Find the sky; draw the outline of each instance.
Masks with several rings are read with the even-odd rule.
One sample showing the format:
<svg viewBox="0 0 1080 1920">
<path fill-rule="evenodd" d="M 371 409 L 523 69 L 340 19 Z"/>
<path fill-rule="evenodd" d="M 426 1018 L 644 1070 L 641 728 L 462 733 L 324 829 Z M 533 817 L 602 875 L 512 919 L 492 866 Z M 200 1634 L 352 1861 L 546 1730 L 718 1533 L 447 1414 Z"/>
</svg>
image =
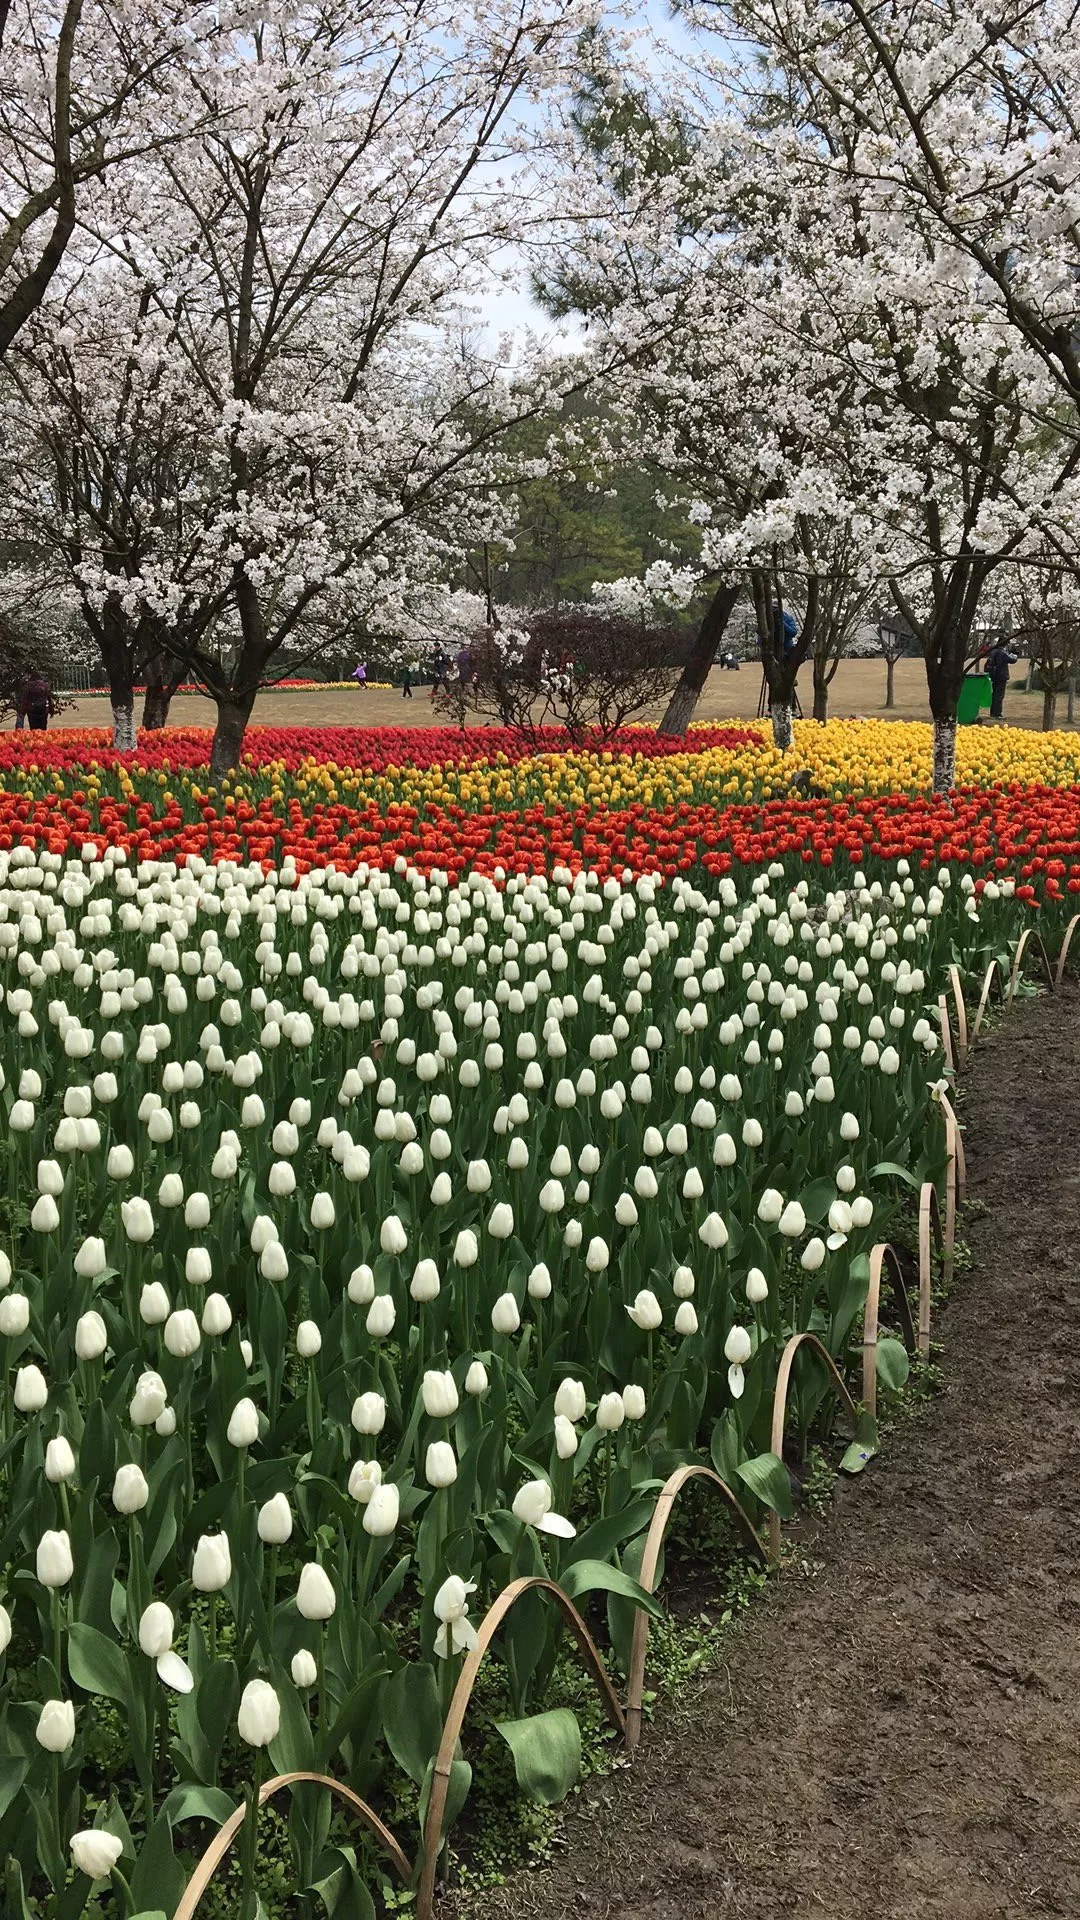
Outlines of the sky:
<svg viewBox="0 0 1080 1920">
<path fill-rule="evenodd" d="M 515 337 L 528 331 L 550 339 L 555 331 L 564 334 L 565 328 L 554 329 L 551 320 L 531 298 L 524 262 L 501 259 L 492 265 L 501 273 L 511 271 L 511 281 L 507 285 L 493 276 L 490 292 L 482 300 L 481 324 L 491 340 L 507 334 Z M 659 71 L 663 65 L 667 49 L 676 56 L 689 54 L 694 42 L 677 15 L 673 16 L 667 0 L 643 0 L 643 5 L 628 5 L 620 17 L 620 25 L 640 25 L 648 28 L 657 44 L 655 59 L 649 62 Z"/>
</svg>

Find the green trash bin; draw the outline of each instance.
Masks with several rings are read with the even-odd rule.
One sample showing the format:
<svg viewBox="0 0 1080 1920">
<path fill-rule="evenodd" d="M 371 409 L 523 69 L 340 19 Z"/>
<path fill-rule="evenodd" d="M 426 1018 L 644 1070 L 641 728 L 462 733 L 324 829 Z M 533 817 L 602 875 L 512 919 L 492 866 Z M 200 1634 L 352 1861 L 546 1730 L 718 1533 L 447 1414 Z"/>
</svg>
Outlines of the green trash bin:
<svg viewBox="0 0 1080 1920">
<path fill-rule="evenodd" d="M 957 703 L 957 724 L 967 725 L 977 723 L 982 711 L 991 708 L 992 686 L 989 675 L 971 673 L 964 676 Z"/>
</svg>

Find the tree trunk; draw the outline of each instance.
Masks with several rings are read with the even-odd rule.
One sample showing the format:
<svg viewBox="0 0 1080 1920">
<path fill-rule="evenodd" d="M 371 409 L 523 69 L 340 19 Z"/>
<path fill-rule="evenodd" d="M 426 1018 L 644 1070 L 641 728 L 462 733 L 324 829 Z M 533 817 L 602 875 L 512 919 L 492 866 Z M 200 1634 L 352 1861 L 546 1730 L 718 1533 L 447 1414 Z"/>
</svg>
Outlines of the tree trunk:
<svg viewBox="0 0 1080 1920">
<path fill-rule="evenodd" d="M 770 704 L 770 714 L 773 730 L 774 744 L 779 751 L 786 753 L 792 748 L 794 739 L 793 726 L 793 709 L 790 701 L 776 700 Z"/>
<path fill-rule="evenodd" d="M 886 710 L 893 709 L 895 705 L 894 679 L 896 662 L 892 659 L 886 659 L 887 676 L 885 706 Z"/>
<path fill-rule="evenodd" d="M 1071 674 L 1068 681 L 1067 700 L 1067 723 L 1073 725 L 1075 718 L 1075 704 L 1077 681 L 1076 674 Z"/>
<path fill-rule="evenodd" d="M 112 696 L 111 702 L 113 729 L 113 745 L 115 752 L 126 753 L 133 751 L 137 743 L 133 696 L 129 693 L 125 702 L 122 694 L 119 698 Z"/>
<path fill-rule="evenodd" d="M 826 680 L 819 680 L 815 670 L 814 683 L 812 718 L 818 723 L 825 723 L 828 718 L 829 687 Z"/>
<path fill-rule="evenodd" d="M 1044 684 L 1043 697 L 1042 724 L 1042 732 L 1054 730 L 1057 700 L 1057 693 L 1048 685 Z"/>
<path fill-rule="evenodd" d="M 142 721 L 142 727 L 147 730 L 161 730 L 167 725 L 171 698 L 171 692 L 165 685 L 153 684 L 148 680 L 145 691 Z"/>
<path fill-rule="evenodd" d="M 723 585 L 718 587 L 703 617 L 689 657 L 657 729 L 659 734 L 679 736 L 684 735 L 692 718 L 732 612 L 739 597 L 740 587 Z"/>
<path fill-rule="evenodd" d="M 933 793 L 949 793 L 955 785 L 956 751 L 956 720 L 954 712 L 952 715 L 935 716 L 933 724 Z"/>
<path fill-rule="evenodd" d="M 254 694 L 233 700 L 219 700 L 217 722 L 211 749 L 209 772 L 213 781 L 219 781 L 239 765 L 245 731 L 254 702 Z"/>
</svg>

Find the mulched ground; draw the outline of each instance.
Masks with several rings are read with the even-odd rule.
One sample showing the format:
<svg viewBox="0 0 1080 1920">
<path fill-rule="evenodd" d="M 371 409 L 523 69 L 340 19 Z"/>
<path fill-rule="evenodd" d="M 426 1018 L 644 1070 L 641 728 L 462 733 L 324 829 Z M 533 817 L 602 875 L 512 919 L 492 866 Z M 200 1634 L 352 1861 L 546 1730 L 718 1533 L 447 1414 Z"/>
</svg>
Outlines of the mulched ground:
<svg viewBox="0 0 1080 1920">
<path fill-rule="evenodd" d="M 827 1523 L 729 1641 L 730 1657 L 647 1731 L 639 1761 L 582 1794 L 569 1818 L 558 1862 L 467 1908 L 476 1919 L 720 1920 L 798 1915 L 840 1920 L 1012 1920 L 1080 1912 L 1080 1357 L 1080 997 L 1069 992 L 1023 1003 L 979 1046 L 963 1086 L 971 1197 L 986 1209 L 964 1227 L 976 1260 L 937 1322 L 945 1390 L 889 1436 L 887 1453 L 858 1481 L 841 1484 Z"/>
</svg>

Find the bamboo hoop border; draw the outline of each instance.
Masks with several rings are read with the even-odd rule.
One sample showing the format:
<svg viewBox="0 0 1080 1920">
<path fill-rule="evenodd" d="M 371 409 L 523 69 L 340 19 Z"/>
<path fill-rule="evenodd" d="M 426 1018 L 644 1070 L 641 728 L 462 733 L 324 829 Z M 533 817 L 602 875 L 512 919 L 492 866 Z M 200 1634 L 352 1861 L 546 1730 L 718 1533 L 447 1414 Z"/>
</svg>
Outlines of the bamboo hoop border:
<svg viewBox="0 0 1080 1920">
<path fill-rule="evenodd" d="M 595 1682 L 607 1715 L 616 1732 L 626 1737 L 626 1717 L 586 1623 L 568 1595 L 550 1578 L 527 1576 L 511 1582 L 492 1602 L 477 1631 L 477 1644 L 464 1661 L 448 1709 L 434 1767 L 422 1841 L 422 1865 L 417 1894 L 417 1920 L 429 1920 L 433 1911 L 435 1880 L 448 1792 L 455 1752 L 480 1667 L 499 1626 L 520 1597 L 530 1591 L 544 1591 L 556 1602 L 575 1638 L 584 1663 Z"/>
<path fill-rule="evenodd" d="M 286 1788 L 299 1783 L 310 1783 L 320 1786 L 343 1799 L 353 1810 L 389 1856 L 399 1877 L 407 1888 L 411 1880 L 413 1870 L 397 1839 L 372 1808 L 345 1783 L 331 1776 L 305 1771 L 296 1771 L 274 1777 L 262 1785 L 259 1792 L 259 1808 Z M 228 1854 L 243 1825 L 247 1811 L 246 1802 L 242 1802 L 220 1829 L 202 1855 L 173 1914 L 173 1920 L 191 1920 L 216 1871 Z"/>
<path fill-rule="evenodd" d="M 649 1621 L 642 1609 L 636 1617 L 625 1714 L 586 1625 L 570 1598 L 553 1581 L 536 1577 L 515 1581 L 497 1596 L 478 1630 L 478 1646 L 465 1662 L 451 1701 L 435 1765 L 423 1840 L 423 1868 L 418 1888 L 417 1920 L 432 1920 L 437 1859 L 454 1752 L 480 1664 L 497 1629 L 518 1597 L 531 1588 L 549 1592 L 565 1615 L 602 1698 L 609 1718 L 631 1752 L 639 1745 Z M 1015 999 L 1026 951 L 1032 941 L 1049 991 L 1061 986 L 1080 912 L 1069 920 L 1053 967 L 1040 933 L 1030 926 L 1021 933 L 1008 978 L 996 958 L 988 964 L 973 1022 L 969 1023 L 958 967 L 950 963 L 948 978 L 956 1011 L 956 1046 L 945 992 L 937 1000 L 943 1047 L 951 1070 L 966 1066 L 994 990 L 1006 1007 Z M 966 1163 L 961 1132 L 951 1101 L 944 1094 L 939 1098 L 946 1122 L 946 1215 L 943 1223 L 937 1188 L 929 1180 L 921 1186 L 919 1208 L 919 1319 L 915 1341 L 921 1358 L 930 1351 L 931 1262 L 934 1243 L 943 1257 L 946 1282 L 951 1278 L 954 1257 L 956 1212 L 966 1193 Z M 675 1470 L 659 1493 L 647 1536 L 641 1583 L 651 1594 L 661 1545 L 677 1495 L 690 1478 L 705 1477 L 722 1489 L 757 1551 L 779 1564 L 781 1539 L 779 1514 L 771 1510 L 767 1550 L 734 1493 L 715 1471 L 702 1463 Z M 298 1772 L 274 1777 L 260 1788 L 259 1805 L 294 1783 L 314 1783 L 343 1798 L 379 1842 L 406 1886 L 415 1875 L 397 1839 L 370 1806 L 334 1776 Z M 910 1304 L 895 1249 L 881 1242 L 871 1252 L 871 1281 L 864 1313 L 863 1386 L 868 1412 L 876 1408 L 876 1342 L 881 1270 L 887 1263 L 894 1272 L 895 1298 L 904 1302 L 905 1333 L 911 1328 Z M 771 1450 L 781 1456 L 790 1378 L 796 1353 L 806 1344 L 822 1359 L 851 1418 L 859 1411 L 832 1357 L 815 1333 L 793 1334 L 784 1348 L 774 1390 Z M 243 1825 L 245 1808 L 242 1804 L 214 1837 L 199 1861 L 172 1919 L 193 1920 L 199 1901 Z M 873 1337 L 866 1328 L 873 1290 Z M 870 1364 L 874 1366 L 870 1395 L 867 1391 Z"/>
</svg>

